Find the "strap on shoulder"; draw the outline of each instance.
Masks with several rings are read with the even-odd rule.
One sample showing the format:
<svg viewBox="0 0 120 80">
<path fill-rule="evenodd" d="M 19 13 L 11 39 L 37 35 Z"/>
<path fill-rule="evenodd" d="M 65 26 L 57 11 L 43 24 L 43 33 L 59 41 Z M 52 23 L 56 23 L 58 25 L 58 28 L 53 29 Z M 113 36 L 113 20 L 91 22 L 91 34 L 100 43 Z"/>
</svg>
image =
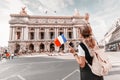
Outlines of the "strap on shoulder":
<svg viewBox="0 0 120 80">
<path fill-rule="evenodd" d="M 90 53 L 88 49 L 84 43 L 82 42 L 81 41 L 80 45 L 85 52 L 85 56 L 87 63 L 91 64 L 89 63 L 91 63 L 92 56 L 91 58 Z"/>
</svg>

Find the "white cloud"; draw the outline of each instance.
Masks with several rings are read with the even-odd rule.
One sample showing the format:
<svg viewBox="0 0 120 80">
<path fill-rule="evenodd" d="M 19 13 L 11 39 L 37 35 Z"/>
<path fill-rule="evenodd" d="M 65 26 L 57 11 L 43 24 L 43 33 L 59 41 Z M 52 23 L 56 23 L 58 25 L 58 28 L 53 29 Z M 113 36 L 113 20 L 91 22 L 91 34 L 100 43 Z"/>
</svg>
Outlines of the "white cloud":
<svg viewBox="0 0 120 80">
<path fill-rule="evenodd" d="M 97 41 L 99 41 L 103 38 L 105 33 L 108 29 L 106 28 L 108 28 L 104 20 L 101 18 L 97 16 L 92 16 L 90 20 L 91 26 L 93 30 L 94 35 Z"/>
<path fill-rule="evenodd" d="M 74 4 L 74 0 L 49 0 L 47 1 L 43 0 L 39 0 L 41 3 L 45 5 L 49 8 L 55 10 L 59 9 L 60 10 L 68 6 L 69 5 L 73 5 Z"/>
<path fill-rule="evenodd" d="M 48 1 L 44 0 L 39 0 L 40 2 L 40 4 L 35 6 L 36 7 L 37 6 L 38 6 L 38 10 L 43 14 L 44 14 L 44 11 L 47 10 L 49 15 L 50 12 L 51 13 L 53 14 L 54 11 L 60 12 L 61 11 L 70 5 L 73 5 L 74 4 L 74 0 L 46 0 Z M 27 3 L 27 4 L 31 5 L 34 3 L 29 3 L 31 2 Z M 34 6 L 32 6 L 33 7 L 34 9 Z M 34 11 L 33 10 L 33 12 L 34 12 Z"/>
<path fill-rule="evenodd" d="M 74 0 L 67 0 L 67 1 L 69 5 L 74 5 L 74 3 L 75 5 Z"/>
<path fill-rule="evenodd" d="M 112 27 L 112 23 L 113 25 L 115 20 L 116 22 L 116 19 L 120 17 L 120 13 L 119 6 L 120 1 L 113 0 L 109 1 L 104 0 L 102 3 L 102 7 L 101 8 L 97 8 L 99 9 L 94 13 L 93 12 L 92 17 L 89 17 L 93 19 L 91 19 L 91 23 L 93 26 L 94 32 L 97 39 L 97 40 L 101 40 L 104 36 L 107 31 Z"/>
</svg>

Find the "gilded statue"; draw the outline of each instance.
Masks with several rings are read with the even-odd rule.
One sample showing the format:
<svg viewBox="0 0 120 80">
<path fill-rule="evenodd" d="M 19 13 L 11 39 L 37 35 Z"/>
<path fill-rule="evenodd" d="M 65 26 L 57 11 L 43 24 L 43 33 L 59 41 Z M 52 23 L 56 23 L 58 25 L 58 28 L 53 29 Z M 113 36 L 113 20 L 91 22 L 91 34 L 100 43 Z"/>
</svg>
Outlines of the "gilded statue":
<svg viewBox="0 0 120 80">
<path fill-rule="evenodd" d="M 20 15 L 27 15 L 27 13 L 25 9 L 27 8 L 25 7 L 24 6 L 20 12 Z"/>
</svg>

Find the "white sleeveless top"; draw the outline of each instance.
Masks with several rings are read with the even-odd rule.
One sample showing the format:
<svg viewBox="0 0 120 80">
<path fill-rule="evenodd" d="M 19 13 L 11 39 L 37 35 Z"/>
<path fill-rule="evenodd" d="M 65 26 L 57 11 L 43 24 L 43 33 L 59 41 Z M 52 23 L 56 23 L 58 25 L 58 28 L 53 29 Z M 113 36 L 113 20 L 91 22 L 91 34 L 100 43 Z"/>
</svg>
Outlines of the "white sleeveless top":
<svg viewBox="0 0 120 80">
<path fill-rule="evenodd" d="M 78 56 L 82 56 L 85 57 L 85 52 L 79 44 L 78 47 L 78 54 L 77 52 Z M 88 49 L 91 57 L 92 55 L 93 57 L 92 51 L 91 53 L 91 49 Z M 86 47 L 88 48 L 87 45 Z"/>
</svg>

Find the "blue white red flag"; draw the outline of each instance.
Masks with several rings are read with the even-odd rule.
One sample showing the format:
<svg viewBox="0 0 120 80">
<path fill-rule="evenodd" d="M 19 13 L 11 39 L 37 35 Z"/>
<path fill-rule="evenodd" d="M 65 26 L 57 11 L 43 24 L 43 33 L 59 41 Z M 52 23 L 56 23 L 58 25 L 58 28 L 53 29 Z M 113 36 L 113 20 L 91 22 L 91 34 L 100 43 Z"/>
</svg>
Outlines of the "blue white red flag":
<svg viewBox="0 0 120 80">
<path fill-rule="evenodd" d="M 59 36 L 55 39 L 54 40 L 55 45 L 58 47 L 59 47 L 66 42 L 67 42 L 67 41 L 63 34 Z"/>
</svg>

